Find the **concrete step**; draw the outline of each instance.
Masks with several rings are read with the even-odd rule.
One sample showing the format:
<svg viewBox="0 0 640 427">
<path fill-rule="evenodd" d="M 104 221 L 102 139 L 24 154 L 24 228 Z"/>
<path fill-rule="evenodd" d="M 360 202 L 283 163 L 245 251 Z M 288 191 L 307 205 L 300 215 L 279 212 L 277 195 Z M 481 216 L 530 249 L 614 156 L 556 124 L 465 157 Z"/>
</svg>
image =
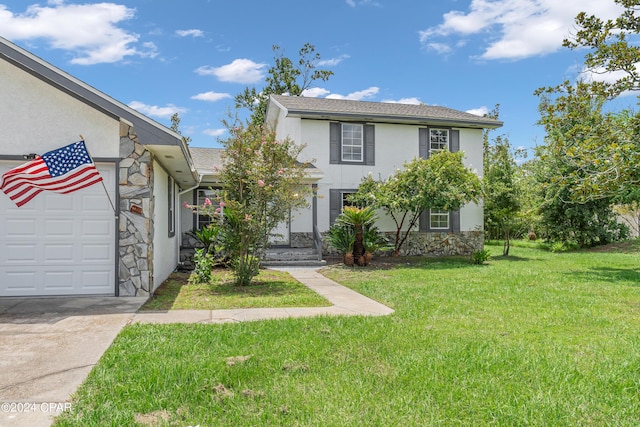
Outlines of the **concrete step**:
<svg viewBox="0 0 640 427">
<path fill-rule="evenodd" d="M 327 265 L 324 260 L 318 259 L 318 255 L 313 248 L 270 248 L 265 254 L 262 264 L 264 266 L 270 266 L 274 267 L 279 266 L 300 266 L 317 267 Z"/>
</svg>

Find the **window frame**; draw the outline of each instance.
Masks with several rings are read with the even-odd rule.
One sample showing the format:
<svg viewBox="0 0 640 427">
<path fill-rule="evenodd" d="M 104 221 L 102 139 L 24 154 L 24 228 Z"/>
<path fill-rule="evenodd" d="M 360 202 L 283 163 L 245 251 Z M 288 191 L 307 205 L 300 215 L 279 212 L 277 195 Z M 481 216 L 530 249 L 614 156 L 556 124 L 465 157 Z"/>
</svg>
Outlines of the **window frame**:
<svg viewBox="0 0 640 427">
<path fill-rule="evenodd" d="M 451 216 L 450 211 L 434 209 L 429 209 L 429 229 L 434 230 L 451 230 Z M 434 217 L 438 217 L 441 219 L 437 220 L 439 223 L 446 214 L 446 226 L 434 226 Z"/>
<path fill-rule="evenodd" d="M 365 159 L 364 125 L 361 123 L 341 123 L 340 130 L 340 158 L 342 162 L 346 163 L 350 163 L 359 164 L 364 163 Z M 352 134 L 356 133 L 356 129 L 357 127 L 360 136 L 359 141 L 359 145 L 353 143 L 346 145 L 345 143 L 345 139 L 352 141 L 356 139 L 352 137 L 350 138 L 345 138 L 345 127 L 350 127 L 355 128 L 350 131 Z M 345 158 L 345 147 L 349 147 L 353 150 L 359 147 L 360 159 L 351 159 Z M 352 150 L 351 155 L 355 154 Z"/>
<path fill-rule="evenodd" d="M 216 200 L 218 193 L 221 189 L 220 188 L 206 187 L 201 187 L 196 189 L 195 189 L 193 197 L 195 206 L 202 206 L 206 198 L 209 198 L 214 208 L 219 207 L 219 205 Z M 201 230 L 204 226 L 208 225 L 212 222 L 210 217 L 206 217 L 209 219 L 204 219 L 205 215 L 201 215 L 196 211 L 194 214 L 194 230 Z"/>
<path fill-rule="evenodd" d="M 451 140 L 451 129 L 447 128 L 429 128 L 428 132 L 428 147 L 429 153 L 431 153 L 445 149 L 450 150 Z M 434 135 L 434 132 L 441 132 L 446 133 L 446 141 L 442 142 L 443 141 L 435 141 L 438 145 L 437 149 L 433 147 L 433 137 L 439 135 Z"/>
</svg>

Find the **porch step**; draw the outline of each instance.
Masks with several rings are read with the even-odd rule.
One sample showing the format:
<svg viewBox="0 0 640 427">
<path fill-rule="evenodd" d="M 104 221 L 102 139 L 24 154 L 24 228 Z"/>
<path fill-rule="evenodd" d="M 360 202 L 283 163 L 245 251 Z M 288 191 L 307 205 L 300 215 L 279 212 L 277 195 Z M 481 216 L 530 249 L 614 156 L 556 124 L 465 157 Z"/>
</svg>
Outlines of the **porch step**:
<svg viewBox="0 0 640 427">
<path fill-rule="evenodd" d="M 262 265 L 267 267 L 286 266 L 311 267 L 318 267 L 326 265 L 326 261 L 318 259 L 318 256 L 314 249 L 310 248 L 269 248 L 266 253 Z"/>
</svg>

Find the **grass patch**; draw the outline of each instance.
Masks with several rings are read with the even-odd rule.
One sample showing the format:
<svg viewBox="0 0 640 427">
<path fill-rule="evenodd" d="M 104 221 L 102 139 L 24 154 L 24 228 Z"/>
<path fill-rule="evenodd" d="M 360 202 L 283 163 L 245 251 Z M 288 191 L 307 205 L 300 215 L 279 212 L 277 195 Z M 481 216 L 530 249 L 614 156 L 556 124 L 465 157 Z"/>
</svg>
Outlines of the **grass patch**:
<svg viewBox="0 0 640 427">
<path fill-rule="evenodd" d="M 382 263 L 376 259 L 372 268 L 327 267 L 323 273 L 335 280 L 396 309 L 394 315 L 380 317 L 328 317 L 274 320 L 235 324 L 205 325 L 129 325 L 121 332 L 76 395 L 72 412 L 57 418 L 55 426 L 97 425 L 136 425 L 136 419 L 162 416 L 164 425 L 239 426 L 267 425 L 326 426 L 577 426 L 638 426 L 640 407 L 640 260 L 639 254 L 579 252 L 553 253 L 539 249 L 512 247 L 510 257 L 497 256 L 483 266 L 470 265 L 467 258 L 427 259 L 406 258 Z"/>
<path fill-rule="evenodd" d="M 235 286 L 232 282 L 232 273 L 226 269 L 214 269 L 211 283 L 201 284 L 188 284 L 189 273 L 174 273 L 159 287 L 151 298 L 142 306 L 141 311 L 159 311 L 187 309 L 203 309 L 207 310 L 220 309 L 251 308 L 306 307 L 331 306 L 328 301 L 293 278 L 287 272 L 274 270 L 261 270 L 250 286 Z"/>
</svg>

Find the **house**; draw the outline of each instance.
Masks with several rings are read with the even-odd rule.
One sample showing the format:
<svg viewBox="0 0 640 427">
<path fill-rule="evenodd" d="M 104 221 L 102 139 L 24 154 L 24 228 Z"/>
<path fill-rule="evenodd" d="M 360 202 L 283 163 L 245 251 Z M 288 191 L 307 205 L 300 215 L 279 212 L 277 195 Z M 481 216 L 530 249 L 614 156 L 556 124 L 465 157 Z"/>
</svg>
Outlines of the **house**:
<svg viewBox="0 0 640 427">
<path fill-rule="evenodd" d="M 20 208 L 0 192 L 0 297 L 68 295 L 148 295 L 165 280 L 178 263 L 181 234 L 179 194 L 198 186 L 200 180 L 187 147 L 180 135 L 4 39 L 0 37 L 0 116 L 2 120 L 0 139 L 0 174 L 25 162 L 32 153 L 41 154 L 83 139 L 103 178 L 104 185 L 97 184 L 67 195 L 44 192 Z"/>
<path fill-rule="evenodd" d="M 289 223 L 283 226 L 283 233 L 287 236 L 282 243 L 294 247 L 309 247 L 313 245 L 315 228 L 322 234 L 326 232 L 345 206 L 347 195 L 356 191 L 363 177 L 369 174 L 384 179 L 405 163 L 418 156 L 426 158 L 432 150 L 447 148 L 452 151 L 464 151 L 464 163 L 482 177 L 483 159 L 483 130 L 503 126 L 500 121 L 438 106 L 416 105 L 277 95 L 271 95 L 265 120 L 276 128 L 277 139 L 292 138 L 296 143 L 305 145 L 300 161 L 311 161 L 317 170 L 312 184 L 316 195 L 310 202 L 311 209 L 292 213 Z M 403 254 L 432 254 L 441 255 L 466 253 L 483 246 L 483 207 L 472 203 L 455 212 L 433 210 L 422 215 L 419 227 L 403 248 Z M 390 218 L 382 218 L 378 225 L 381 230 L 391 234 L 397 230 Z"/>
</svg>

